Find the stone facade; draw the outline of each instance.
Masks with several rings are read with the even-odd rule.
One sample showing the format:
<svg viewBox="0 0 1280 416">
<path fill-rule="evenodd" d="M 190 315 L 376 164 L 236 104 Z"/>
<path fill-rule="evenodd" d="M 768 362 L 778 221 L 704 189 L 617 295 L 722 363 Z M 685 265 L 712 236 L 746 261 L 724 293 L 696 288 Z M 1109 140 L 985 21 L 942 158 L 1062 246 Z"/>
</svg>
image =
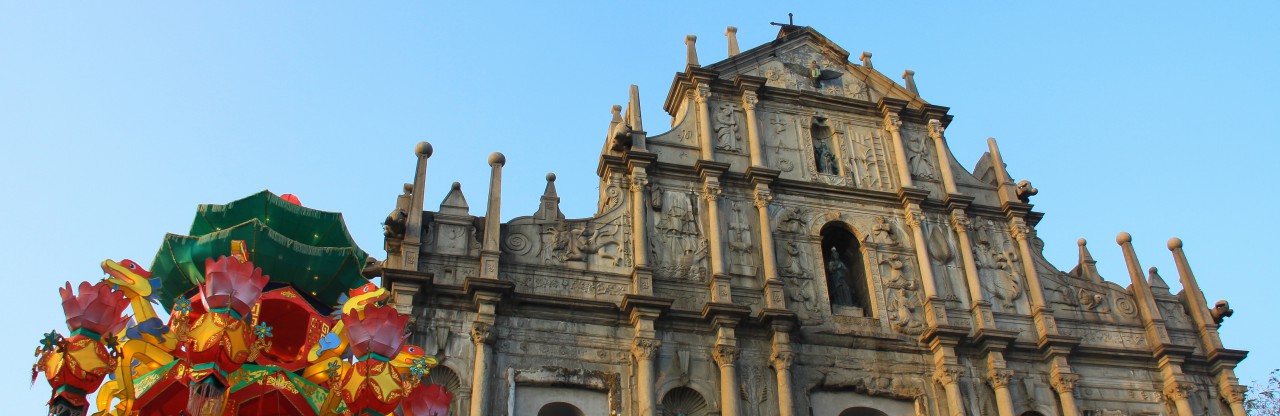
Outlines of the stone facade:
<svg viewBox="0 0 1280 416">
<path fill-rule="evenodd" d="M 694 36 L 688 37 L 688 66 L 676 75 L 663 107 L 673 117 L 670 131 L 650 136 L 645 130 L 634 85 L 627 107 L 615 106 L 597 170 L 600 177 L 598 213 L 588 219 L 565 219 L 551 174 L 536 214 L 500 223 L 502 154 L 491 156 L 492 175 L 484 217 L 473 217 L 457 184 L 436 211 L 426 211 L 421 198 L 431 147 L 419 144 L 417 172 L 388 218 L 384 278 L 400 310 L 413 314 L 412 339 L 442 359 L 431 378 L 454 392 L 456 415 L 845 415 L 1242 415 L 1243 390 L 1232 372 L 1246 352 L 1224 348 L 1216 332 L 1227 306 L 1208 306 L 1176 239 L 1169 242 L 1184 290 L 1175 295 L 1154 268 L 1144 274 L 1126 232 L 1117 237 L 1133 284 L 1128 289 L 1102 279 L 1082 239 L 1079 263 L 1067 273 L 1046 262 L 1034 227 L 1041 217 L 1028 202 L 1036 189 L 1009 176 L 994 139 L 972 172 L 955 161 L 946 143 L 948 109 L 921 100 L 909 70 L 903 87 L 873 68 L 869 52 L 851 64 L 849 53 L 809 27 L 783 25 L 776 41 L 739 53 L 733 28 L 729 29 L 730 58 L 699 66 Z"/>
</svg>

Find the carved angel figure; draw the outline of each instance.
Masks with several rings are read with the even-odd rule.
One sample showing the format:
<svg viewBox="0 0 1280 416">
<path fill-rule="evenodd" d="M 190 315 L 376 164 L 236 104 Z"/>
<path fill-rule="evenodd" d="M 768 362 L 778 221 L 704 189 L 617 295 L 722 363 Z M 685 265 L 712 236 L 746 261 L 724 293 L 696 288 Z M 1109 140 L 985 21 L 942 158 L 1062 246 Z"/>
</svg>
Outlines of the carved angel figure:
<svg viewBox="0 0 1280 416">
<path fill-rule="evenodd" d="M 842 72 L 836 70 L 826 69 L 821 69 L 816 60 L 810 60 L 808 66 L 790 63 L 784 63 L 784 66 L 791 72 L 801 77 L 810 81 L 809 86 L 815 89 L 820 90 L 827 86 L 833 86 L 842 87 L 841 77 L 844 76 Z"/>
<path fill-rule="evenodd" d="M 727 150 L 737 152 L 742 152 L 741 141 L 738 136 L 738 124 L 734 115 L 734 109 L 732 105 L 728 104 L 721 104 L 715 113 L 715 120 L 717 124 L 715 128 L 717 139 L 716 148 L 722 150 Z"/>
</svg>

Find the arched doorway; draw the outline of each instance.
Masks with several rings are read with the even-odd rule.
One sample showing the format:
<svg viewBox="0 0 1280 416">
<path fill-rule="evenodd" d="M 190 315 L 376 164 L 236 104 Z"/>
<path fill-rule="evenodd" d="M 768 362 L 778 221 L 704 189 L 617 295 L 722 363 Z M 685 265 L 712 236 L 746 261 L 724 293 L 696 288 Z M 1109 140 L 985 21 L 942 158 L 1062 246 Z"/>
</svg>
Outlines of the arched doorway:
<svg viewBox="0 0 1280 416">
<path fill-rule="evenodd" d="M 886 413 L 869 407 L 853 407 L 844 410 L 837 416 L 888 416 Z"/>
<path fill-rule="evenodd" d="M 662 416 L 706 416 L 708 413 L 708 407 L 707 403 L 702 395 L 693 389 L 686 387 L 678 387 L 666 393 L 661 401 L 662 411 Z"/>
<path fill-rule="evenodd" d="M 538 412 L 536 416 L 585 416 L 582 410 L 572 404 L 561 402 L 555 402 L 544 405 Z"/>
<path fill-rule="evenodd" d="M 823 262 L 827 284 L 829 300 L 834 313 L 837 306 L 843 306 L 860 308 L 863 316 L 870 316 L 870 295 L 866 278 L 864 262 L 858 240 L 850 230 L 842 223 L 833 222 L 826 225 L 821 229 L 823 256 Z"/>
</svg>

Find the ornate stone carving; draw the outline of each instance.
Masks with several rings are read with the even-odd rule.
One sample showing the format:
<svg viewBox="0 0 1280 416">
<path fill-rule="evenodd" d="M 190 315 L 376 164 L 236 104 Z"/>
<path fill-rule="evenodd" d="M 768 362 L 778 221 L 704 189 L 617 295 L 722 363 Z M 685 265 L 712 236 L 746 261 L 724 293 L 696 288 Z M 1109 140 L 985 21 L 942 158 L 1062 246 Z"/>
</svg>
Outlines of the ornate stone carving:
<svg viewBox="0 0 1280 416">
<path fill-rule="evenodd" d="M 888 315 L 889 320 L 893 329 L 898 332 L 911 335 L 921 334 L 925 327 L 919 311 L 921 304 L 917 295 L 917 287 L 916 279 L 908 273 L 905 261 L 896 254 L 892 254 L 880 262 L 883 275 L 889 276 L 885 281 Z"/>
<path fill-rule="evenodd" d="M 1069 393 L 1074 391 L 1076 385 L 1080 379 L 1080 375 L 1072 373 L 1061 373 L 1063 374 L 1058 374 L 1051 377 L 1050 384 L 1054 390 L 1060 393 Z"/>
<path fill-rule="evenodd" d="M 754 247 L 751 236 L 752 232 L 750 225 L 738 202 L 734 201 L 731 208 L 730 221 L 728 225 L 729 235 L 728 245 L 730 253 L 730 272 L 735 274 L 751 276 L 756 276 L 756 269 Z"/>
<path fill-rule="evenodd" d="M 1243 403 L 1247 396 L 1248 388 L 1247 386 L 1237 385 L 1231 385 L 1221 389 L 1222 399 L 1230 403 Z"/>
<path fill-rule="evenodd" d="M 710 86 L 706 84 L 700 84 L 696 86 L 696 91 L 694 96 L 695 100 L 698 104 L 702 104 L 706 103 L 711 96 Z"/>
<path fill-rule="evenodd" d="M 998 370 L 993 370 L 990 375 L 988 380 L 992 387 L 998 389 L 1008 387 L 1012 381 L 1015 375 L 1015 371 L 1004 369 L 1000 369 Z"/>
<path fill-rule="evenodd" d="M 629 189 L 633 194 L 642 192 L 648 186 L 649 182 L 648 178 L 646 176 L 637 174 L 632 179 L 629 185 Z"/>
<path fill-rule="evenodd" d="M 754 205 L 759 208 L 763 208 L 767 207 L 774 197 L 771 191 L 767 189 L 757 189 L 755 193 Z"/>
<path fill-rule="evenodd" d="M 742 140 L 739 134 L 739 129 L 737 120 L 735 114 L 735 109 L 732 104 L 724 103 L 718 106 L 714 114 L 716 141 L 715 147 L 720 150 L 736 152 L 740 153 L 743 151 Z"/>
<path fill-rule="evenodd" d="M 651 360 L 656 357 L 661 345 L 661 341 L 657 339 L 641 338 L 637 338 L 634 342 L 631 351 L 632 355 L 638 360 Z"/>
<path fill-rule="evenodd" d="M 722 344 L 717 344 L 714 349 L 713 353 L 713 357 L 716 363 L 720 366 L 727 366 L 734 365 L 740 353 L 738 347 L 732 345 Z"/>
<path fill-rule="evenodd" d="M 959 210 L 955 210 L 951 212 L 951 218 L 950 218 L 952 227 L 958 230 L 970 230 L 973 225 L 971 221 L 963 211 Z"/>
<path fill-rule="evenodd" d="M 746 91 L 743 95 L 743 108 L 750 111 L 754 111 L 759 100 L 758 99 L 757 94 L 753 91 Z"/>
<path fill-rule="evenodd" d="M 819 306 L 809 269 L 805 264 L 808 258 L 804 250 L 800 244 L 793 241 L 787 241 L 778 248 L 782 251 L 779 264 L 779 274 L 784 277 L 786 295 L 792 310 L 796 313 L 801 325 L 814 325 L 822 322 Z"/>
<path fill-rule="evenodd" d="M 787 207 L 782 210 L 779 216 L 777 229 L 782 232 L 795 233 L 803 233 L 807 227 L 806 212 L 804 208 L 800 207 Z"/>
<path fill-rule="evenodd" d="M 895 246 L 899 245 L 899 240 L 896 232 L 891 222 L 882 216 L 877 216 L 870 232 L 865 239 L 866 242 L 891 246 Z"/>
<path fill-rule="evenodd" d="M 920 210 L 919 208 L 913 205 L 907 209 L 904 218 L 905 223 L 913 229 L 919 229 L 926 220 L 927 218 Z"/>
<path fill-rule="evenodd" d="M 904 138 L 904 144 L 908 153 L 908 165 L 910 173 L 913 177 L 924 179 L 936 179 L 935 173 L 936 167 L 930 155 L 929 148 L 924 138 L 915 134 L 911 134 Z"/>
<path fill-rule="evenodd" d="M 1166 396 L 1169 400 L 1185 400 L 1193 396 L 1196 390 L 1196 385 L 1191 382 L 1176 382 L 1166 385 L 1164 392 Z"/>
<path fill-rule="evenodd" d="M 1215 324 L 1222 324 L 1226 317 L 1231 317 L 1234 313 L 1233 309 L 1230 308 L 1229 303 L 1225 300 L 1218 300 L 1215 304 L 1214 308 L 1210 311 Z"/>
<path fill-rule="evenodd" d="M 902 123 L 898 115 L 890 113 L 885 116 L 884 123 L 884 128 L 892 133 L 896 132 L 900 132 L 901 127 Z"/>
<path fill-rule="evenodd" d="M 722 188 L 718 184 L 712 183 L 705 183 L 701 193 L 704 199 L 710 203 L 714 203 L 719 199 L 722 194 Z"/>
<path fill-rule="evenodd" d="M 850 164 L 859 187 L 870 189 L 886 189 L 889 175 L 888 168 L 890 164 L 888 153 L 884 146 L 883 141 L 875 133 L 862 130 L 855 130 L 850 133 L 852 141 Z"/>
<path fill-rule="evenodd" d="M 959 381 L 964 372 L 964 368 L 957 365 L 946 365 L 935 370 L 934 376 L 934 380 L 943 385 L 947 385 L 960 382 Z"/>
<path fill-rule="evenodd" d="M 795 353 L 788 351 L 779 351 L 772 354 L 771 361 L 775 369 L 783 371 L 789 371 L 793 364 L 795 357 Z"/>
<path fill-rule="evenodd" d="M 654 207 L 660 207 L 654 227 L 654 237 L 649 240 L 651 256 L 655 275 L 659 277 L 702 282 L 706 279 L 706 260 L 709 253 L 709 245 L 702 233 L 697 211 L 697 205 L 692 202 L 691 192 L 674 190 L 664 190 L 654 186 Z"/>
<path fill-rule="evenodd" d="M 473 342 L 477 344 L 490 344 L 496 339 L 496 332 L 491 324 L 479 322 L 474 322 L 472 326 L 471 335 Z"/>
</svg>

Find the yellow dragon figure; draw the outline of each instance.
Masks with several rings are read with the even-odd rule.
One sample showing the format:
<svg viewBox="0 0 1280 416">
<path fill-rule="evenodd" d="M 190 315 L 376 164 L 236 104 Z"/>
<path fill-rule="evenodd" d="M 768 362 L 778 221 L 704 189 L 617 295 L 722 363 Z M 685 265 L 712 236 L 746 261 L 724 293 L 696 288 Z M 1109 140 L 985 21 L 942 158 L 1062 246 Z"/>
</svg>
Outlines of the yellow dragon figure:
<svg viewBox="0 0 1280 416">
<path fill-rule="evenodd" d="M 345 326 L 342 320 L 338 319 L 330 332 L 325 335 L 308 351 L 307 358 L 310 365 L 304 372 L 304 378 L 321 385 L 331 377 L 329 361 L 341 361 L 340 357 L 347 351 L 349 342 L 346 336 Z M 388 291 L 370 282 L 357 288 L 349 290 L 348 297 L 343 303 L 341 310 L 342 315 L 354 315 L 363 320 L 365 308 L 387 299 L 389 295 Z"/>
<path fill-rule="evenodd" d="M 158 284 L 158 279 L 151 279 L 151 273 L 132 260 L 115 261 L 108 259 L 101 263 L 102 269 L 108 276 L 105 280 L 128 298 L 137 324 L 128 328 L 119 336 L 127 339 L 120 348 L 121 359 L 115 370 L 114 379 L 104 383 L 97 398 L 96 404 L 99 411 L 96 415 L 106 415 L 114 398 L 122 399 L 116 411 L 127 413 L 132 403 L 124 398 L 133 395 L 132 380 L 137 374 L 156 369 L 174 360 L 172 353 L 180 340 L 171 334 L 169 328 L 158 316 L 151 304 Z M 132 364 L 136 361 L 146 367 L 136 373 Z"/>
</svg>

